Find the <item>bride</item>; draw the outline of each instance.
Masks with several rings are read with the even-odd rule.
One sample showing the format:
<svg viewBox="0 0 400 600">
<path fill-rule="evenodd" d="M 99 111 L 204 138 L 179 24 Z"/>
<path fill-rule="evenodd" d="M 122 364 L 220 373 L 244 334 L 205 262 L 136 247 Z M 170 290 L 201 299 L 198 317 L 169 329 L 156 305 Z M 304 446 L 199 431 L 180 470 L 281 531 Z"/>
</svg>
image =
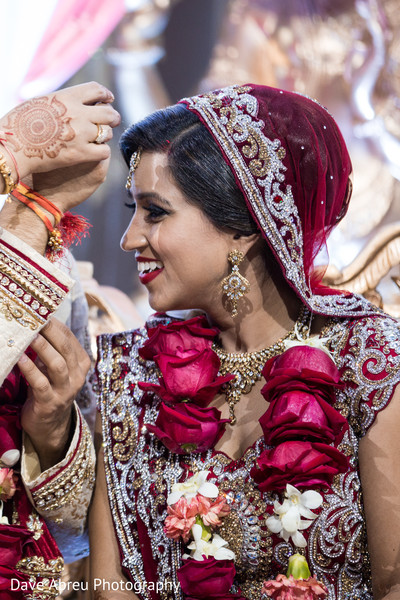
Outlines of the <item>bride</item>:
<svg viewBox="0 0 400 600">
<path fill-rule="evenodd" d="M 143 330 L 100 336 L 97 370 L 100 415 L 97 431 L 99 457 L 96 490 L 90 518 L 92 574 L 95 598 L 260 598 L 262 593 L 277 598 L 286 589 L 297 589 L 298 597 L 363 600 L 398 598 L 400 577 L 398 435 L 399 328 L 396 322 L 361 297 L 324 288 L 314 260 L 330 232 L 346 213 L 351 193 L 351 163 L 342 137 L 331 115 L 315 101 L 297 94 L 251 84 L 231 87 L 184 100 L 127 129 L 120 144 L 129 169 L 128 186 L 132 218 L 120 245 L 131 254 L 155 312 Z"/>
</svg>

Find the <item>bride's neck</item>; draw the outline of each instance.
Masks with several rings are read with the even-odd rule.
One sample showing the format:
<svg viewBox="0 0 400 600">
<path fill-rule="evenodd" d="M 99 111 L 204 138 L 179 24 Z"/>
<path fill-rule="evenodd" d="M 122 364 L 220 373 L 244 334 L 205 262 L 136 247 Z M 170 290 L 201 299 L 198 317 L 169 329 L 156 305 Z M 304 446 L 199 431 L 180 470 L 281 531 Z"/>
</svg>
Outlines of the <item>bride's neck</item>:
<svg viewBox="0 0 400 600">
<path fill-rule="evenodd" d="M 247 352 L 262 349 L 275 343 L 292 329 L 299 316 L 302 304 L 294 292 L 278 273 L 270 274 L 265 269 L 265 265 L 250 264 L 244 274 L 250 283 L 250 290 L 248 294 L 238 301 L 238 313 L 237 317 L 232 317 L 226 309 L 218 310 L 218 314 L 209 315 L 211 323 L 220 329 L 220 340 L 223 347 L 227 352 Z"/>
</svg>

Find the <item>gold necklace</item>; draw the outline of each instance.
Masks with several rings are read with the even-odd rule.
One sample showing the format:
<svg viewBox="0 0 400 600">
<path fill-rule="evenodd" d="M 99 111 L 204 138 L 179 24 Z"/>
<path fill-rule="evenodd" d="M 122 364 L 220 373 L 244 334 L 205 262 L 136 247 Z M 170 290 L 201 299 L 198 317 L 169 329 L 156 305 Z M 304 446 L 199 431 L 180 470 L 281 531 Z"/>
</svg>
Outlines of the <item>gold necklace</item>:
<svg viewBox="0 0 400 600">
<path fill-rule="evenodd" d="M 297 337 L 300 339 L 307 337 L 310 329 L 309 317 L 309 313 L 307 309 L 303 307 L 299 316 L 292 329 L 285 336 L 281 338 L 272 346 L 256 351 L 245 353 L 229 353 L 215 343 L 213 345 L 213 349 L 220 359 L 220 366 L 219 371 L 221 375 L 225 375 L 229 373 L 235 375 L 235 379 L 225 384 L 223 388 L 229 408 L 231 426 L 236 423 L 235 406 L 239 401 L 242 394 L 248 394 L 251 390 L 256 382 L 260 380 L 263 369 L 267 360 L 283 352 L 285 348 L 285 341 Z"/>
</svg>

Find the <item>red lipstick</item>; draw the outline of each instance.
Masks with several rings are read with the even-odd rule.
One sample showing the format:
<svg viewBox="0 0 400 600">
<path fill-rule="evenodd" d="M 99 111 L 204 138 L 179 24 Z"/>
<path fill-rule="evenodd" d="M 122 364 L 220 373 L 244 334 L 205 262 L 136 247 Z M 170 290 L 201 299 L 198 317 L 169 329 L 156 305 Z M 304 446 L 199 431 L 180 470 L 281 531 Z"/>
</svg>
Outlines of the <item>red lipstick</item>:
<svg viewBox="0 0 400 600">
<path fill-rule="evenodd" d="M 140 272 L 139 275 L 140 282 L 145 285 L 152 281 L 155 277 L 160 274 L 163 269 L 164 271 L 164 267 L 147 272 Z M 145 263 L 143 262 L 151 263 L 155 262 L 156 258 L 150 258 L 143 256 L 136 256 L 136 261 L 138 262 Z"/>
<path fill-rule="evenodd" d="M 164 270 L 164 267 L 145 273 L 143 272 L 139 274 L 139 278 L 141 283 L 145 285 L 152 281 L 156 277 Z"/>
</svg>

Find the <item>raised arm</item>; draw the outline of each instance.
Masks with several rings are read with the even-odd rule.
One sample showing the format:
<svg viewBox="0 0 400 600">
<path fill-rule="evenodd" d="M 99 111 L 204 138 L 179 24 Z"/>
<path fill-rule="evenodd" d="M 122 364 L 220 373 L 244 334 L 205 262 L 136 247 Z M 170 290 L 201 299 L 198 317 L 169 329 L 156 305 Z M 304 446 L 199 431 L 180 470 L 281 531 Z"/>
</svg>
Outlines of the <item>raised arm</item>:
<svg viewBox="0 0 400 600">
<path fill-rule="evenodd" d="M 366 516 L 368 543 L 371 559 L 374 600 L 398 600 L 400 596 L 400 506 L 399 502 L 400 494 L 400 438 L 399 434 L 400 414 L 400 391 L 398 387 L 389 405 L 377 415 L 375 422 L 360 443 L 360 467 Z"/>
<path fill-rule="evenodd" d="M 108 145 L 95 143 L 98 132 L 98 125 L 104 126 L 107 140 L 111 138 L 110 129 L 119 124 L 119 115 L 111 106 L 114 96 L 107 88 L 95 82 L 91 82 L 63 89 L 39 98 L 34 98 L 20 104 L 0 119 L 1 138 L 6 143 L 0 148 L 11 169 L 12 178 L 15 182 L 19 176 L 11 154 L 15 157 L 21 181 L 33 173 L 50 171 L 65 166 L 104 160 L 111 155 Z M 4 193 L 5 179 L 0 177 L 0 193 Z"/>
<path fill-rule="evenodd" d="M 19 177 L 51 201 L 63 212 L 83 202 L 105 180 L 111 148 L 105 143 L 97 143 L 99 130 L 104 133 L 102 140 L 106 142 L 112 138 L 112 128 L 119 124 L 121 116 L 112 108 L 113 94 L 102 85 L 93 82 L 64 89 L 40 98 L 36 98 L 23 103 L 11 111 L 0 120 L 0 140 L 6 140 L 0 147 L 0 151 L 10 168 L 12 181 L 16 182 Z M 26 242 L 42 255 L 46 247 L 49 233 L 44 224 L 35 213 L 17 200 L 6 203 L 0 214 L 0 225 Z M 5 177 L 0 175 L 0 194 L 5 191 Z M 46 216 L 54 226 L 54 216 L 47 211 Z"/>
</svg>

